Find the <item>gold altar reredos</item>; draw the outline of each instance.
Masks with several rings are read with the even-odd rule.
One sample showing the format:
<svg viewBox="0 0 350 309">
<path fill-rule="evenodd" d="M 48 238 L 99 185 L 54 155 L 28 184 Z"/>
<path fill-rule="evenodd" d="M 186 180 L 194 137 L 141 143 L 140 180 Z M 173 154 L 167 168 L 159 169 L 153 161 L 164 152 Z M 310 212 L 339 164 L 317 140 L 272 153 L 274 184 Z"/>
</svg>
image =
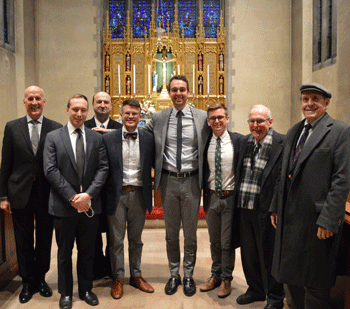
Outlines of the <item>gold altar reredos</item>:
<svg viewBox="0 0 350 309">
<path fill-rule="evenodd" d="M 111 117 L 116 118 L 120 112 L 121 103 L 126 99 L 134 98 L 140 101 L 149 98 L 156 103 L 156 111 L 172 106 L 170 98 L 164 88 L 165 81 L 163 80 L 161 92 L 153 91 L 152 74 L 156 69 L 157 62 L 173 62 L 173 73 L 185 75 L 189 82 L 190 92 L 189 101 L 194 102 L 196 107 L 205 110 L 208 104 L 219 102 L 226 104 L 225 51 L 225 31 L 222 11 L 220 18 L 220 24 L 217 30 L 217 38 L 205 38 L 201 11 L 199 15 L 195 38 L 185 38 L 180 35 L 177 11 L 175 6 L 175 16 L 171 31 L 167 32 L 163 29 L 156 29 L 155 18 L 155 9 L 152 5 L 152 18 L 149 31 L 149 37 L 139 38 L 133 38 L 129 11 L 127 11 L 127 17 L 123 39 L 113 39 L 109 29 L 103 32 L 103 79 L 105 92 L 110 93 L 114 106 Z M 172 54 L 172 58 L 166 58 L 168 54 L 163 52 L 163 58 L 159 58 L 159 52 L 163 49 Z M 108 11 L 105 25 L 109 25 Z"/>
</svg>

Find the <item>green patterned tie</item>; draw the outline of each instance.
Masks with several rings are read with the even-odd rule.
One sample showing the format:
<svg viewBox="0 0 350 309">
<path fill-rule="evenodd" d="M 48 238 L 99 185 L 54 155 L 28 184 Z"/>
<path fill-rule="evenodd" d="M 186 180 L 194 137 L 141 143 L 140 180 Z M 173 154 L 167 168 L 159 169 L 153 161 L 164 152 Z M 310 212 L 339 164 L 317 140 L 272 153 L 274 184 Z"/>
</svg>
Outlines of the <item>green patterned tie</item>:
<svg viewBox="0 0 350 309">
<path fill-rule="evenodd" d="M 217 141 L 215 153 L 215 192 L 218 198 L 221 198 L 222 196 L 222 183 L 221 164 L 221 146 L 220 139 L 218 136 Z"/>
</svg>

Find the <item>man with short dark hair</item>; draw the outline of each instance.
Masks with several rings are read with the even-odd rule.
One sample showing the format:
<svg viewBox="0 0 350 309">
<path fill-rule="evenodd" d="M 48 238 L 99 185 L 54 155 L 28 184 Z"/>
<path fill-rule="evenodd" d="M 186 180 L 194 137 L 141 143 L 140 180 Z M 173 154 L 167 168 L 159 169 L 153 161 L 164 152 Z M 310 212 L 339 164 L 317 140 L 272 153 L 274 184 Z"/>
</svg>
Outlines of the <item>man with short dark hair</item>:
<svg viewBox="0 0 350 309">
<path fill-rule="evenodd" d="M 102 212 L 99 217 L 100 222 L 96 238 L 94 261 L 94 279 L 98 279 L 112 275 L 111 270 L 109 248 L 109 236 L 105 203 L 105 193 L 103 188 L 101 192 L 102 206 Z M 112 129 L 118 129 L 122 127 L 122 124 L 110 118 L 110 114 L 112 110 L 113 106 L 112 100 L 109 94 L 105 92 L 98 92 L 93 96 L 92 105 L 95 114 L 94 117 L 89 120 L 85 121 L 84 126 L 95 131 L 103 134 L 108 132 Z M 106 232 L 106 244 L 105 255 L 103 251 L 103 246 L 102 233 Z"/>
<path fill-rule="evenodd" d="M 227 297 L 231 292 L 232 273 L 234 268 L 235 258 L 235 248 L 231 247 L 232 227 L 232 220 L 234 212 L 234 204 L 235 172 L 238 159 L 238 153 L 242 134 L 229 132 L 226 127 L 229 122 L 229 118 L 226 106 L 221 103 L 212 103 L 207 110 L 207 124 L 211 127 L 213 134 L 209 137 L 204 154 L 204 207 L 210 240 L 211 256 L 212 260 L 211 273 L 211 277 L 201 286 L 200 291 L 205 292 L 212 290 L 219 286 L 218 295 L 219 298 Z"/>
<path fill-rule="evenodd" d="M 128 232 L 130 276 L 130 284 L 144 292 L 153 293 L 154 289 L 141 275 L 141 267 L 142 243 L 141 236 L 145 223 L 147 209 L 150 214 L 152 210 L 152 184 L 151 171 L 154 159 L 154 141 L 153 134 L 145 130 L 139 130 L 137 126 L 141 118 L 141 108 L 138 100 L 130 99 L 123 102 L 121 117 L 124 123 L 124 127 L 103 136 L 107 151 L 109 162 L 109 173 L 106 185 L 106 206 L 110 237 L 110 252 L 113 278 L 114 282 L 111 291 L 112 298 L 118 299 L 122 297 L 123 291 L 125 271 L 124 260 L 124 241 L 126 228 Z"/>
<path fill-rule="evenodd" d="M 99 220 L 98 216 L 101 212 L 101 204 L 100 191 L 106 179 L 108 171 L 108 160 L 101 135 L 91 130 L 86 130 L 84 124 L 88 111 L 88 101 L 84 95 L 78 94 L 69 99 L 66 110 L 69 120 L 66 126 L 47 134 L 44 151 L 44 173 L 51 186 L 49 205 L 49 213 L 54 216 L 54 224 L 58 249 L 57 257 L 58 271 L 58 291 L 61 295 L 59 305 L 61 309 L 70 309 L 72 305 L 73 285 L 72 262 L 72 252 L 75 240 L 78 249 L 77 268 L 79 297 L 92 307 L 99 304 L 98 298 L 92 291 L 94 247 Z"/>
<path fill-rule="evenodd" d="M 255 105 L 249 110 L 248 123 L 251 134 L 247 135 L 242 141 L 240 151 L 240 156 L 237 170 L 236 197 L 235 203 L 240 216 L 240 237 L 242 265 L 248 286 L 248 290 L 237 298 L 237 303 L 243 305 L 267 299 L 266 309 L 282 309 L 284 297 L 283 285 L 276 282 L 271 274 L 271 270 L 275 238 L 275 230 L 271 224 L 269 210 L 275 186 L 280 170 L 282 158 L 284 135 L 278 133 L 272 128 L 273 120 L 270 109 L 263 105 Z"/>
<path fill-rule="evenodd" d="M 45 275 L 50 268 L 53 221 L 52 216 L 48 214 L 48 203 L 50 187 L 44 176 L 43 169 L 43 153 L 44 143 L 47 133 L 58 128 L 62 125 L 43 116 L 43 110 L 46 104 L 43 90 L 37 86 L 30 86 L 25 91 L 23 102 L 27 112 L 26 116 L 7 123 L 4 131 L 0 179 L 0 189 L 1 209 L 8 213 L 12 213 L 16 246 L 17 260 L 19 268 L 19 274 L 22 278 L 23 288 L 19 296 L 20 303 L 27 303 L 37 291 L 41 296 L 48 297 L 52 296 L 52 291 L 45 281 Z"/>
<path fill-rule="evenodd" d="M 176 293 L 178 287 L 181 283 L 181 278 L 179 274 L 180 262 L 179 232 L 182 222 L 184 235 L 184 258 L 183 265 L 184 271 L 183 288 L 186 296 L 191 296 L 195 294 L 196 288 L 193 275 L 196 258 L 197 242 L 196 235 L 203 176 L 202 171 L 204 149 L 210 130 L 206 122 L 206 113 L 201 110 L 188 106 L 187 101 L 189 90 L 187 78 L 182 75 L 174 75 L 170 80 L 168 87 L 168 92 L 174 107 L 155 113 L 145 128 L 154 133 L 155 145 L 155 193 L 160 186 L 162 204 L 166 230 L 166 237 L 167 253 L 171 277 L 165 287 L 165 294 L 170 295 Z"/>
<path fill-rule="evenodd" d="M 271 222 L 277 229 L 272 274 L 279 282 L 287 284 L 295 308 L 331 308 L 330 299 L 330 289 L 335 283 L 335 271 L 345 212 L 345 205 L 350 187 L 350 126 L 342 122 L 331 118 L 326 111 L 330 105 L 331 94 L 324 86 L 314 83 L 301 85 L 301 109 L 305 117 L 302 121 L 293 126 L 287 133 L 280 178 L 271 207 Z"/>
</svg>

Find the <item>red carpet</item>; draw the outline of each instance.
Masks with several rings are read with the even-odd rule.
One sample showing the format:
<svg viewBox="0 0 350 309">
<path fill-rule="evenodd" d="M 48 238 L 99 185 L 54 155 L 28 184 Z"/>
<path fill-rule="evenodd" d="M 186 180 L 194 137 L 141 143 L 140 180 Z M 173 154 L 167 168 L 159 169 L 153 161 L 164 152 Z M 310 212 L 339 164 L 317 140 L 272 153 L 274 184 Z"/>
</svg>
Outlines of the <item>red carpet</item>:
<svg viewBox="0 0 350 309">
<path fill-rule="evenodd" d="M 150 220 L 157 219 L 164 219 L 163 212 L 162 208 L 160 207 L 153 207 L 152 212 L 150 215 L 147 211 L 146 218 L 146 219 Z M 205 213 L 203 209 L 203 207 L 200 207 L 199 215 L 199 219 L 205 219 Z"/>
</svg>

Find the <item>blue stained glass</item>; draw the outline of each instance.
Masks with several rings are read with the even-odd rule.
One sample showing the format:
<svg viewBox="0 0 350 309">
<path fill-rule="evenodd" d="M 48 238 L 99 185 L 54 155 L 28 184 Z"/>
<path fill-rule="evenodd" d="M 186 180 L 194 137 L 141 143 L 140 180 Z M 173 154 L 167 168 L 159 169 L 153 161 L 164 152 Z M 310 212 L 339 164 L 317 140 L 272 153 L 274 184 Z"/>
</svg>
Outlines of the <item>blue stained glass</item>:
<svg viewBox="0 0 350 309">
<path fill-rule="evenodd" d="M 208 38 L 216 38 L 217 36 L 217 27 L 219 26 L 220 22 L 220 4 L 219 0 L 204 0 L 203 3 L 203 23 L 205 30 L 205 37 Z"/>
<path fill-rule="evenodd" d="M 196 1 L 194 0 L 184 0 L 178 3 L 178 10 L 179 26 L 181 31 L 180 35 L 182 36 L 182 32 L 183 32 L 185 37 L 189 38 L 193 38 L 195 37 L 196 27 Z"/>
<path fill-rule="evenodd" d="M 134 0 L 133 5 L 133 36 L 136 38 L 143 38 L 145 35 L 145 28 L 147 33 L 149 36 L 149 31 L 151 11 L 151 2 L 148 0 Z"/>
<path fill-rule="evenodd" d="M 156 13 L 158 17 L 157 23 L 157 27 L 161 27 L 167 31 L 168 31 L 168 23 L 169 25 L 171 30 L 174 19 L 175 12 L 174 7 L 174 0 L 164 1 L 160 0 L 156 0 L 156 11 L 158 8 L 158 14 Z"/>
<path fill-rule="evenodd" d="M 3 16 L 4 24 L 3 22 L 4 30 L 4 41 L 7 43 L 9 43 L 8 36 L 8 28 L 7 11 L 7 1 L 5 1 L 7 0 L 3 1 Z"/>
<path fill-rule="evenodd" d="M 109 3 L 109 11 L 110 25 L 110 29 L 112 36 L 113 39 L 118 38 L 123 38 L 124 36 L 124 25 L 126 25 L 126 4 L 125 0 L 110 0 Z"/>
</svg>

